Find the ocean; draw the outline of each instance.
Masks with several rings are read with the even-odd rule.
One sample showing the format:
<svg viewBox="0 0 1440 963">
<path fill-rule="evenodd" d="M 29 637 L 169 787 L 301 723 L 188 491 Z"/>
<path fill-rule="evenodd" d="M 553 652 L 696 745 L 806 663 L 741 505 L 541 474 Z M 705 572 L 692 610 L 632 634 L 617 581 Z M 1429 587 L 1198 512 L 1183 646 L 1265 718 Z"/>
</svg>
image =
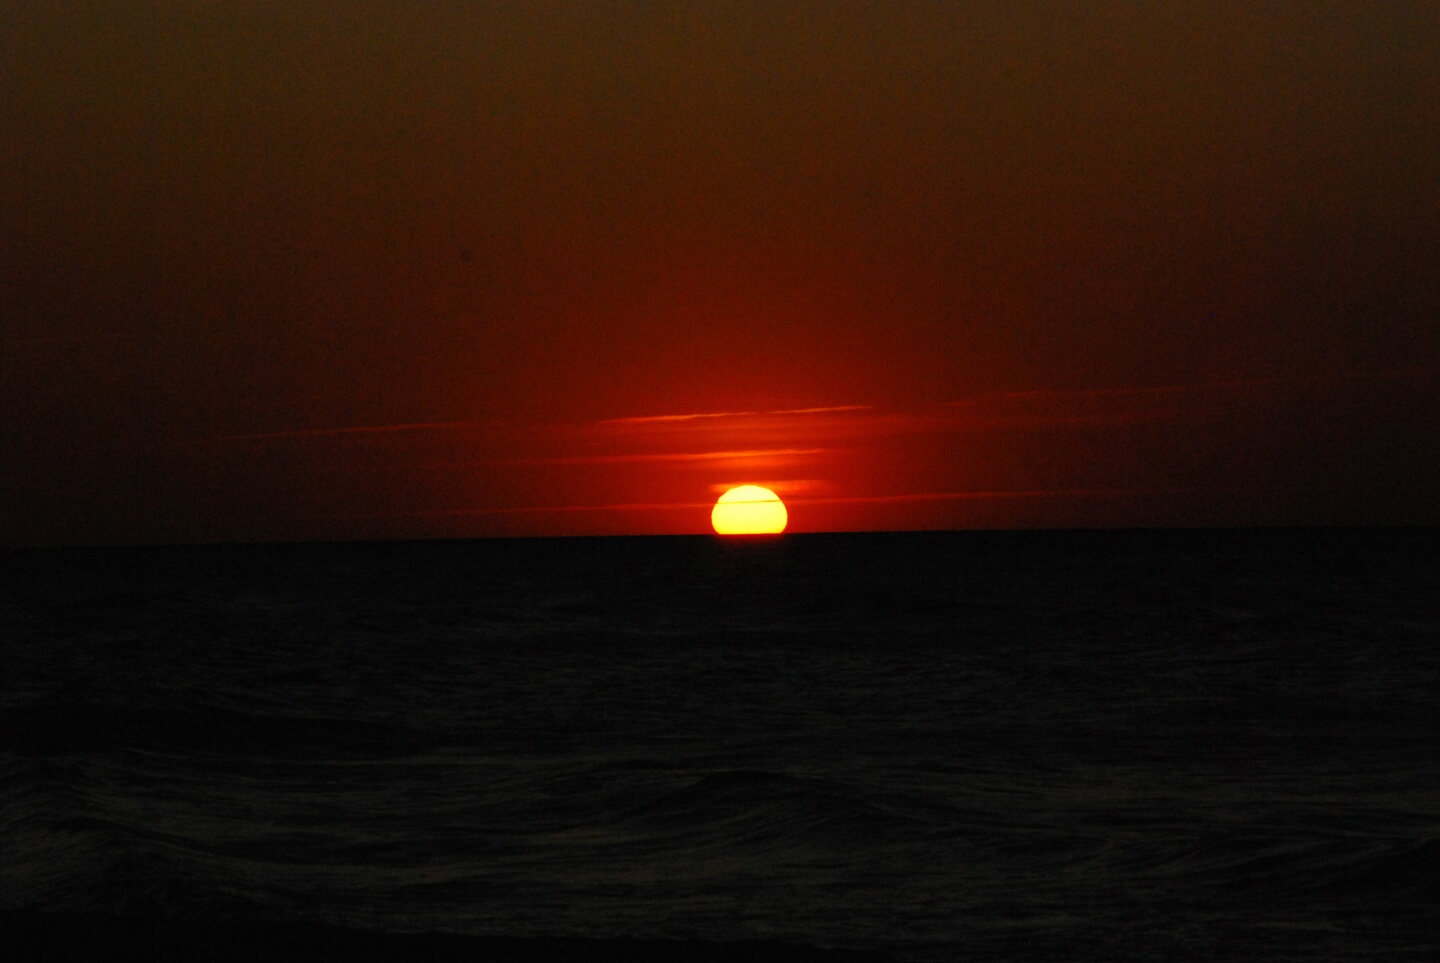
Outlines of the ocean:
<svg viewBox="0 0 1440 963">
<path fill-rule="evenodd" d="M 1440 532 L 1434 529 L 1237 530 L 794 534 L 759 540 L 658 537 L 19 550 L 0 553 L 0 909 L 199 921 L 287 921 L 385 932 L 769 942 L 881 952 L 898 961 L 1049 959 L 1436 960 L 1440 951 Z"/>
</svg>

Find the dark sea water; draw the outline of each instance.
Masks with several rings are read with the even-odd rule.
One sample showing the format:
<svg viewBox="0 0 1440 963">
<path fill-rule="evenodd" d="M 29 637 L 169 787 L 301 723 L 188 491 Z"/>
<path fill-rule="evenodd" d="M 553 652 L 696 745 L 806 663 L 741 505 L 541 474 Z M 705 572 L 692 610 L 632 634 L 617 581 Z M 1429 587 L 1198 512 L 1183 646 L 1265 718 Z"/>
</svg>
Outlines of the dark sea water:
<svg viewBox="0 0 1440 963">
<path fill-rule="evenodd" d="M 799 535 L 741 544 L 703 537 L 21 551 L 0 558 L 0 908 L 319 922 L 379 930 L 781 941 L 884 951 L 899 960 L 1124 959 L 1433 960 L 1440 952 L 1440 532 L 1420 529 Z"/>
</svg>

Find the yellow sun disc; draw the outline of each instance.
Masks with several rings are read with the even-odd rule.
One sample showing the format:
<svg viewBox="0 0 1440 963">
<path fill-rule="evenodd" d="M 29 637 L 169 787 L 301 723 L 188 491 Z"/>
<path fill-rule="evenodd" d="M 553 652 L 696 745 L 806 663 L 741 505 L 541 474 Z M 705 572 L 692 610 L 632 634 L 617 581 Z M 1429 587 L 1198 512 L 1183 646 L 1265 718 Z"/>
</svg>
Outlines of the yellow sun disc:
<svg viewBox="0 0 1440 963">
<path fill-rule="evenodd" d="M 730 489 L 719 498 L 712 511 L 712 524 L 716 532 L 723 535 L 744 534 L 776 534 L 784 531 L 788 520 L 787 510 L 776 494 L 765 487 L 745 485 Z"/>
</svg>

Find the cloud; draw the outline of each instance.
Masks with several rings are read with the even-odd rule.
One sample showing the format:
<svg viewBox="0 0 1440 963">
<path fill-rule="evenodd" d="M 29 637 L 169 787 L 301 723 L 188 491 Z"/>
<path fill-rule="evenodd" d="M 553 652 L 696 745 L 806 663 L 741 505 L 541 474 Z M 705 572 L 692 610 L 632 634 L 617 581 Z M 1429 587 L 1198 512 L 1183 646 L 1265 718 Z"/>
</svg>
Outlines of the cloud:
<svg viewBox="0 0 1440 963">
<path fill-rule="evenodd" d="M 846 412 L 866 410 L 871 410 L 872 406 L 866 405 L 841 405 L 837 406 L 814 407 L 793 409 L 787 409 L 765 412 L 769 414 L 812 414 Z"/>
<path fill-rule="evenodd" d="M 132 332 L 103 332 L 99 333 L 68 335 L 54 335 L 0 340 L 0 347 L 7 349 L 30 348 L 110 342 L 141 339 L 144 335 Z"/>
<path fill-rule="evenodd" d="M 713 419 L 757 417 L 780 415 L 796 415 L 836 413 L 869 410 L 871 406 L 865 405 L 838 405 L 761 411 L 740 411 L 708 412 L 641 416 L 602 420 L 597 424 L 606 425 L 637 425 L 660 424 Z"/>
<path fill-rule="evenodd" d="M 308 429 L 213 436 L 210 441 L 262 441 L 304 438 L 319 438 L 454 429 L 479 427 L 479 423 L 466 421 L 449 421 L 445 422 L 434 422 Z"/>
<path fill-rule="evenodd" d="M 1101 491 L 1051 490 L 1021 490 L 1017 491 L 979 491 L 908 493 L 904 494 L 795 498 L 797 504 L 899 503 L 907 502 L 1061 497 L 1066 496 L 1101 496 L 1122 494 L 1119 492 Z"/>
<path fill-rule="evenodd" d="M 1051 401 L 1102 399 L 1142 399 L 1243 391 L 1261 388 L 1289 388 L 1361 382 L 1428 380 L 1440 377 L 1440 369 L 1412 367 L 1411 368 L 1325 373 L 1290 377 L 1282 376 L 1243 378 L 1161 385 L 1076 389 L 1054 389 L 1044 388 L 986 394 L 943 403 L 948 407 L 973 407 L 1007 402 L 1040 403 Z"/>
<path fill-rule="evenodd" d="M 739 412 L 715 412 L 680 414 L 630 417 L 615 419 L 607 419 L 597 422 L 603 425 L 635 425 L 680 422 L 704 419 L 716 419 L 720 418 L 752 416 L 760 413 L 751 411 Z"/>
<path fill-rule="evenodd" d="M 641 453 L 602 455 L 561 456 L 496 460 L 491 464 L 568 465 L 655 462 L 683 462 L 721 460 L 756 459 L 805 456 L 822 454 L 835 450 L 828 448 L 775 448 L 771 449 L 755 449 L 673 453 Z"/>
<path fill-rule="evenodd" d="M 1259 486 L 1172 486 L 1166 487 L 1132 488 L 999 490 L 912 493 L 885 495 L 867 495 L 828 497 L 799 497 L 790 500 L 797 504 L 896 503 L 930 501 L 1029 499 L 1116 499 L 1166 495 L 1179 496 L 1214 494 L 1260 494 L 1275 491 L 1273 487 Z M 1337 490 L 1333 488 L 1296 486 L 1284 490 L 1299 493 L 1321 493 Z"/>
<path fill-rule="evenodd" d="M 558 505 L 480 508 L 475 507 L 396 512 L 382 512 L 365 515 L 345 515 L 336 517 L 360 517 L 381 518 L 491 516 L 640 511 L 648 512 L 711 509 L 713 502 L 706 502 L 622 503 L 593 505 Z"/>
</svg>

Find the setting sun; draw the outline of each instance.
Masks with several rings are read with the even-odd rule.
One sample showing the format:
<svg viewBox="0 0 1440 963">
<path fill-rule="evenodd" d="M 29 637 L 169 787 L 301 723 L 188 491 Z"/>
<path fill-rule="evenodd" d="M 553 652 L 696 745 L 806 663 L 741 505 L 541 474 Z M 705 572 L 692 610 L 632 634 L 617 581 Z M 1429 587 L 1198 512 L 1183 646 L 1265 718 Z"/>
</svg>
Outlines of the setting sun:
<svg viewBox="0 0 1440 963">
<path fill-rule="evenodd" d="M 784 505 L 774 492 L 760 486 L 746 485 L 730 489 L 719 498 L 712 511 L 712 524 L 716 532 L 723 535 L 754 534 L 777 534 L 783 532 L 787 524 L 788 514 Z"/>
</svg>

